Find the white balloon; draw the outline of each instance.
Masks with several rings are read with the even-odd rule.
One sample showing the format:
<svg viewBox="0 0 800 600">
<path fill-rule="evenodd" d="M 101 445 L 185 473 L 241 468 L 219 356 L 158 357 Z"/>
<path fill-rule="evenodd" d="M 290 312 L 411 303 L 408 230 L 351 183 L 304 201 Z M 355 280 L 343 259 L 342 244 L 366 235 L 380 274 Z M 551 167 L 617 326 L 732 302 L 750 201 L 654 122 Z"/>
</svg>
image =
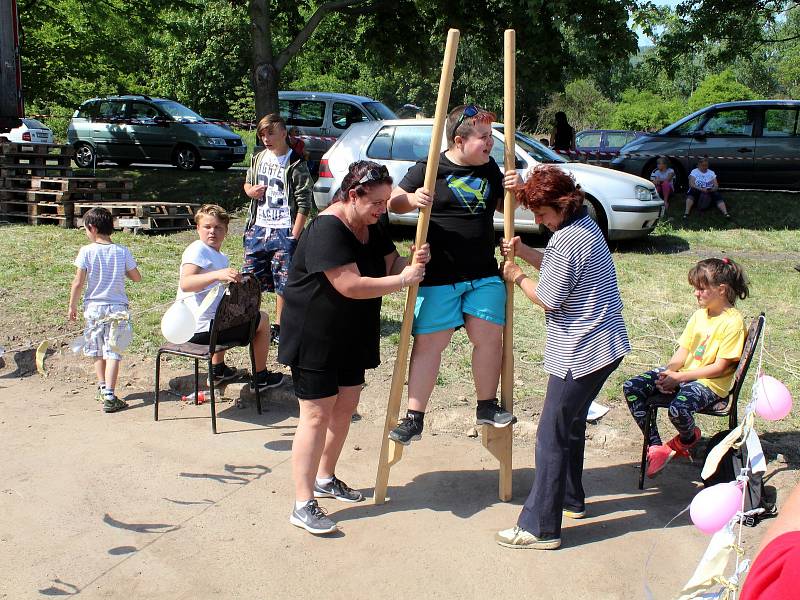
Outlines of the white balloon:
<svg viewBox="0 0 800 600">
<path fill-rule="evenodd" d="M 170 342 L 176 344 L 182 344 L 188 341 L 195 334 L 196 322 L 195 317 L 191 310 L 181 301 L 176 301 L 166 312 L 162 318 L 161 323 L 161 328 L 163 336 Z"/>
</svg>

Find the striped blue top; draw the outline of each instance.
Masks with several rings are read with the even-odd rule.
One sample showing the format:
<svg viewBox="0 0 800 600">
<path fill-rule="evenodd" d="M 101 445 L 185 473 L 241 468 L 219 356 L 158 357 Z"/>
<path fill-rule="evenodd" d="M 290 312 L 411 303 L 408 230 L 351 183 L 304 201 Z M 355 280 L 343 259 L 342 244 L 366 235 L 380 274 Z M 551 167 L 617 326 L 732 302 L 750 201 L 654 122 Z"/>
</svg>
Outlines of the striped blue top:
<svg viewBox="0 0 800 600">
<path fill-rule="evenodd" d="M 536 292 L 541 301 L 552 310 L 545 311 L 547 335 L 544 356 L 544 371 L 563 379 L 570 370 L 573 378 L 577 379 L 606 366 L 629 352 L 631 348 L 622 314 L 623 305 L 620 296 L 614 264 L 606 242 L 599 228 L 583 207 L 576 216 L 566 222 L 554 233 L 545 249 Z"/>
<path fill-rule="evenodd" d="M 77 268 L 87 271 L 86 288 L 84 294 L 84 308 L 88 310 L 89 306 L 111 304 L 128 305 L 128 300 L 125 289 L 126 272 L 136 268 L 137 264 L 130 251 L 127 247 L 115 243 L 108 244 L 92 243 L 81 247 L 74 263 Z"/>
</svg>

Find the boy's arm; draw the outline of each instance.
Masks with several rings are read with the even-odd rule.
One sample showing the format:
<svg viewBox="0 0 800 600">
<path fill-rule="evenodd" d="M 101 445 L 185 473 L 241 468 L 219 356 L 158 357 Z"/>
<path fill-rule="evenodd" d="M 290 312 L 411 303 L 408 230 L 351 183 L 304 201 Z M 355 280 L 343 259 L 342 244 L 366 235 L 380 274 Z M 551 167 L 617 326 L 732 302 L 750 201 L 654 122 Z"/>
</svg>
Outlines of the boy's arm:
<svg viewBox="0 0 800 600">
<path fill-rule="evenodd" d="M 68 313 L 68 320 L 73 321 L 77 319 L 77 305 L 80 298 L 81 292 L 85 284 L 87 271 L 84 269 L 76 268 L 76 272 L 71 285 Z"/>
<path fill-rule="evenodd" d="M 388 204 L 388 209 L 397 214 L 404 214 L 431 204 L 431 196 L 428 191 L 421 187 L 414 192 L 407 192 L 399 187 L 395 187 L 392 191 Z"/>
<path fill-rule="evenodd" d="M 304 228 L 313 203 L 313 181 L 307 166 L 305 162 L 301 162 L 295 168 L 292 175 L 293 181 L 293 188 L 292 190 L 296 207 L 295 221 L 292 227 L 292 237 L 298 239 Z"/>
<path fill-rule="evenodd" d="M 139 282 L 142 278 L 140 273 L 137 267 L 134 268 L 127 271 L 126 272 L 126 276 L 134 282 Z"/>
<path fill-rule="evenodd" d="M 186 263 L 181 266 L 179 286 L 181 291 L 190 293 L 202 291 L 210 285 L 216 282 L 226 282 L 228 283 L 241 281 L 241 275 L 236 269 L 228 268 L 203 273 L 201 267 L 190 263 Z"/>
</svg>

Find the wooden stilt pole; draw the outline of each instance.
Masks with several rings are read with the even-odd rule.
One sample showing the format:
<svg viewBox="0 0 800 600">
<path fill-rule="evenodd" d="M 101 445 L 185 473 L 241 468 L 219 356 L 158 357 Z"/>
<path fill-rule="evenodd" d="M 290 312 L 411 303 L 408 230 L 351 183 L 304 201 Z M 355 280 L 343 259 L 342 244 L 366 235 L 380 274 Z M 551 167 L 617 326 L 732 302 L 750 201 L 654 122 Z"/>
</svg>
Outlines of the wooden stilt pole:
<svg viewBox="0 0 800 600">
<path fill-rule="evenodd" d="M 385 503 L 390 467 L 398 462 L 402 457 L 403 446 L 389 439 L 387 434 L 397 424 L 408 365 L 408 358 L 411 332 L 418 289 L 418 285 L 413 285 L 408 288 L 405 308 L 393 373 L 380 453 L 374 495 L 374 503 L 379 504 Z M 443 133 L 447 115 L 456 55 L 460 34 L 458 30 L 452 28 L 448 33 L 439 87 L 433 127 L 424 182 L 424 187 L 433 194 L 438 167 Z M 430 205 L 419 212 L 415 242 L 417 249 L 426 242 L 430 215 Z"/>
<path fill-rule="evenodd" d="M 510 29 L 504 33 L 504 139 L 505 143 L 504 166 L 506 174 L 515 170 L 515 31 Z M 499 484 L 499 500 L 508 501 L 512 498 L 512 475 L 513 425 L 499 429 L 484 424 L 482 434 L 482 443 L 500 463 Z M 501 405 L 503 409 L 513 413 L 514 358 L 513 353 L 513 318 L 514 286 L 513 282 L 506 282 L 507 299 L 506 300 L 501 379 Z M 514 235 L 514 212 L 516 204 L 513 191 L 506 190 L 504 197 L 504 238 L 510 240 Z M 508 256 L 506 260 L 514 260 L 514 256 Z"/>
</svg>

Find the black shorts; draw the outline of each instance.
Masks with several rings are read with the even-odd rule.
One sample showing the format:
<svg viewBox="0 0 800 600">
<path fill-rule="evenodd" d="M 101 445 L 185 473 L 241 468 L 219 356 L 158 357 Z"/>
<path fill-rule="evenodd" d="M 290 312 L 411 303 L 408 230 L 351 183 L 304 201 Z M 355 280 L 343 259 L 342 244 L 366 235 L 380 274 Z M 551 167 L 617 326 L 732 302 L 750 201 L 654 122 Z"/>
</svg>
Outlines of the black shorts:
<svg viewBox="0 0 800 600">
<path fill-rule="evenodd" d="M 250 323 L 245 323 L 233 328 L 220 332 L 217 338 L 217 344 L 239 343 L 246 344 L 250 333 Z M 210 341 L 210 329 L 209 331 L 199 332 L 195 333 L 188 342 L 203 345 L 208 345 Z M 261 319 L 260 311 L 256 320 L 256 329 L 257 329 Z"/>
<path fill-rule="evenodd" d="M 344 369 L 314 370 L 296 367 L 291 367 L 295 395 L 302 400 L 316 400 L 337 395 L 339 387 L 359 386 L 365 383 L 365 369 Z"/>
</svg>

